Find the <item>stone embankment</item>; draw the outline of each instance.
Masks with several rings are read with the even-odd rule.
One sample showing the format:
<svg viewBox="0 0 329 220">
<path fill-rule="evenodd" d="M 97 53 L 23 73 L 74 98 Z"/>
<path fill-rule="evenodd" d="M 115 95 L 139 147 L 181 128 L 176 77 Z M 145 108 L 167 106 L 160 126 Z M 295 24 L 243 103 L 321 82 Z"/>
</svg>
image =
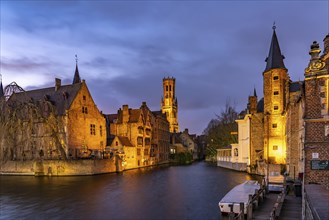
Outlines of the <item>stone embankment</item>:
<svg viewBox="0 0 329 220">
<path fill-rule="evenodd" d="M 46 176 L 61 176 L 84 175 L 91 175 L 107 173 L 119 172 L 123 171 L 122 162 L 120 158 L 114 157 L 110 159 L 103 159 L 75 160 L 46 160 L 24 161 L 7 161 L 1 163 L 0 174 L 3 175 L 23 175 Z"/>
</svg>

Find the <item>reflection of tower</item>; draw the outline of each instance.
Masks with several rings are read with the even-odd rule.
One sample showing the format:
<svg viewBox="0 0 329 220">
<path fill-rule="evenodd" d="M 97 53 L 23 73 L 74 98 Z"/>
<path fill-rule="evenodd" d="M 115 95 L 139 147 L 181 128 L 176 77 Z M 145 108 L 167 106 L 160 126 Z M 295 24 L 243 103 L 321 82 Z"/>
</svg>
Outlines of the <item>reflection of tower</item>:
<svg viewBox="0 0 329 220">
<path fill-rule="evenodd" d="M 163 79 L 163 94 L 161 106 L 162 113 L 166 113 L 170 126 L 170 132 L 174 133 L 179 131 L 178 120 L 178 108 L 177 99 L 175 96 L 175 78 L 171 78 L 169 77 Z"/>
<path fill-rule="evenodd" d="M 264 122 L 264 151 L 271 163 L 280 163 L 285 164 L 286 154 L 285 124 L 286 120 L 285 114 L 288 90 L 289 76 L 283 61 L 284 57 L 281 53 L 274 25 L 272 40 L 270 48 L 269 55 L 266 60 L 267 65 L 265 71 L 263 72 L 264 88 L 264 115 L 265 113 Z"/>
</svg>

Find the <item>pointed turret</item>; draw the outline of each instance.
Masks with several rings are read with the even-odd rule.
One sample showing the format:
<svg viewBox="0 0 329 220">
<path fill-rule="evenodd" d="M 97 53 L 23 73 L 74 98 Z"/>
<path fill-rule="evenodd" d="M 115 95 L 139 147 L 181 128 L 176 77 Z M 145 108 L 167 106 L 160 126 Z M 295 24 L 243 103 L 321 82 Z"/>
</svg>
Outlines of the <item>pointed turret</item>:
<svg viewBox="0 0 329 220">
<path fill-rule="evenodd" d="M 266 59 L 266 67 L 264 71 L 265 72 L 271 69 L 280 68 L 286 69 L 286 68 L 283 61 L 284 57 L 281 53 L 280 47 L 278 41 L 275 30 L 277 26 L 273 26 L 273 32 L 271 44 L 268 57 Z"/>
<path fill-rule="evenodd" d="M 254 87 L 254 95 L 252 96 L 257 97 L 256 89 Z"/>
<path fill-rule="evenodd" d="M 76 67 L 74 76 L 73 83 L 71 84 L 81 83 L 81 79 L 79 73 L 77 62 L 78 61 L 77 56 L 76 54 Z"/>
<path fill-rule="evenodd" d="M 4 92 L 2 82 L 1 73 L 0 75 L 0 98 L 4 96 Z"/>
</svg>

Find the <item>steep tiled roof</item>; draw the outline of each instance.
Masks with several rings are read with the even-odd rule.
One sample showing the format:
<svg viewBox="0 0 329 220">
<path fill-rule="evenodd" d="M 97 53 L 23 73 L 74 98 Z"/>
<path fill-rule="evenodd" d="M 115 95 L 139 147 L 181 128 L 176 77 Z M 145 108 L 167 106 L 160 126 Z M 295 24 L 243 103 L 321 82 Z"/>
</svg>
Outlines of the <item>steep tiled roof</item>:
<svg viewBox="0 0 329 220">
<path fill-rule="evenodd" d="M 133 147 L 133 146 L 128 138 L 123 136 L 118 136 L 119 141 L 120 141 L 123 146 Z"/>
<path fill-rule="evenodd" d="M 266 67 L 264 71 L 264 72 L 275 68 L 282 68 L 286 69 L 286 68 L 283 61 L 284 57 L 281 53 L 280 47 L 278 41 L 275 30 L 275 26 L 273 29 L 272 41 L 271 42 L 268 58 L 267 56 L 266 61 Z"/>
<path fill-rule="evenodd" d="M 264 112 L 264 98 L 263 98 L 260 100 L 259 101 L 257 105 L 257 111 L 258 113 L 263 112 Z"/>
<path fill-rule="evenodd" d="M 13 94 L 8 101 L 11 102 L 19 101 L 20 102 L 29 102 L 31 101 L 36 102 L 43 101 L 47 101 L 51 102 L 54 107 L 55 105 L 55 108 L 57 115 L 63 115 L 65 114 L 65 110 L 68 110 L 77 94 L 81 87 L 82 83 L 76 83 L 78 84 L 60 86 L 56 92 L 55 87 L 53 87 L 40 89 L 22 92 Z"/>
<path fill-rule="evenodd" d="M 141 114 L 141 109 L 130 109 L 129 114 L 130 112 L 129 122 L 131 123 L 138 122 Z"/>
<path fill-rule="evenodd" d="M 107 121 L 111 123 L 113 123 L 115 119 L 116 121 L 118 118 L 118 114 L 107 114 L 105 115 L 104 115 Z"/>
<path fill-rule="evenodd" d="M 298 82 L 294 82 L 290 83 L 289 88 L 289 92 L 296 92 L 301 90 L 302 84 L 301 82 L 297 81 Z"/>
</svg>

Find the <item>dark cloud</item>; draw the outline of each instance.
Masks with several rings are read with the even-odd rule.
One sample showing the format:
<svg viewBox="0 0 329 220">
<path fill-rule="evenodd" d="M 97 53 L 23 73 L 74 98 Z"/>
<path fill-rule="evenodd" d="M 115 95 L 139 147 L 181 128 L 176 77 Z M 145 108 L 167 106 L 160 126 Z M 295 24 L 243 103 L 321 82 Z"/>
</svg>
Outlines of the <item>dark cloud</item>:
<svg viewBox="0 0 329 220">
<path fill-rule="evenodd" d="M 78 53 L 80 74 L 86 81 L 98 107 L 105 112 L 113 113 L 124 104 L 138 109 L 142 101 L 146 101 L 152 110 L 159 110 L 162 93 L 162 78 L 172 76 L 176 78 L 177 95 L 179 104 L 179 117 L 181 128 L 189 127 L 191 132 L 201 133 L 208 123 L 225 105 L 226 100 L 230 99 L 239 111 L 246 107 L 248 95 L 256 88 L 259 98 L 262 98 L 262 73 L 265 67 L 264 61 L 268 54 L 272 33 L 272 23 L 276 22 L 278 36 L 281 49 L 285 56 L 285 64 L 293 80 L 303 79 L 303 72 L 309 59 L 308 50 L 313 40 L 321 41 L 329 31 L 328 2 L 298 1 L 230 1 L 187 1 L 182 2 L 162 1 L 46 1 L 10 2 L 5 0 L 1 8 L 2 33 L 1 48 L 1 65 L 4 78 L 23 72 L 31 72 L 42 75 L 49 74 L 49 80 L 44 81 L 43 85 L 53 85 L 54 77 L 61 77 L 63 83 L 71 83 L 75 66 L 74 55 Z M 40 52 L 47 55 L 40 56 Z"/>
</svg>

